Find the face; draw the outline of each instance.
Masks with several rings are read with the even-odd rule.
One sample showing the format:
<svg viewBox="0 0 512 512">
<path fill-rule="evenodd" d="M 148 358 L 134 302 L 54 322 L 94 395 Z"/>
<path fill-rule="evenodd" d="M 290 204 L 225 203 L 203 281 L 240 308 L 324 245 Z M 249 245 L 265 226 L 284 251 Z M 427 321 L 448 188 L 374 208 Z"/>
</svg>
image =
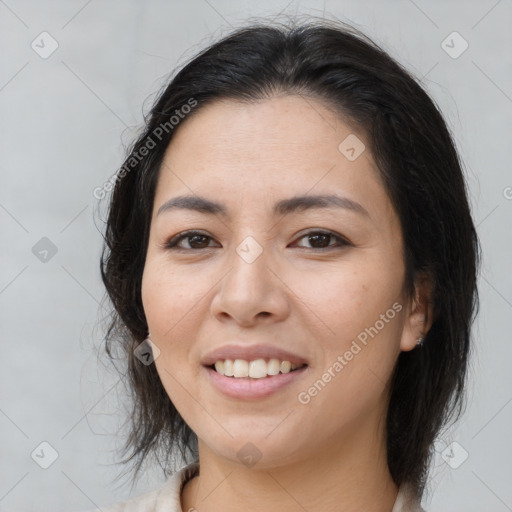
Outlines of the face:
<svg viewBox="0 0 512 512">
<path fill-rule="evenodd" d="M 362 442 L 364 436 L 381 431 L 387 407 L 390 376 L 400 351 L 414 348 L 416 334 L 411 326 L 412 308 L 404 292 L 403 243 L 399 221 L 378 174 L 365 137 L 316 100 L 287 95 L 249 104 L 221 100 L 202 108 L 179 127 L 165 155 L 156 190 L 142 289 L 142 299 L 152 341 L 160 351 L 155 363 L 165 389 L 185 421 L 197 434 L 200 444 L 222 458 L 238 462 L 244 452 L 260 457 L 259 466 L 273 467 Z M 210 367 L 216 360 L 241 359 L 235 366 L 242 376 L 247 362 L 264 359 L 250 366 L 254 371 L 285 372 L 261 378 L 223 376 Z M 288 374 L 281 360 L 289 360 L 298 368 Z"/>
</svg>

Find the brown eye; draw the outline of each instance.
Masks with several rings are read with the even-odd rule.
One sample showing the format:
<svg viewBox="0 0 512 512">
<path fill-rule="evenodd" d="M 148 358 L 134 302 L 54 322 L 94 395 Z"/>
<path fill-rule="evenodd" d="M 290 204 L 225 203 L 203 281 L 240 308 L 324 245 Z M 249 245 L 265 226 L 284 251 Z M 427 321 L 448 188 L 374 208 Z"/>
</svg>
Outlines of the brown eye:
<svg viewBox="0 0 512 512">
<path fill-rule="evenodd" d="M 342 237 L 331 232 L 317 231 L 313 231 L 315 232 L 310 232 L 302 236 L 299 240 L 307 239 L 310 246 L 298 245 L 304 248 L 320 249 L 324 249 L 347 246 L 348 245 L 352 245 Z"/>
<path fill-rule="evenodd" d="M 192 250 L 196 250 L 205 249 L 212 246 L 209 245 L 209 243 L 212 239 L 211 237 L 200 232 L 193 231 L 189 231 L 177 235 L 170 239 L 165 245 L 165 249 Z M 184 246 L 180 243 L 183 241 L 187 241 L 188 247 Z"/>
</svg>

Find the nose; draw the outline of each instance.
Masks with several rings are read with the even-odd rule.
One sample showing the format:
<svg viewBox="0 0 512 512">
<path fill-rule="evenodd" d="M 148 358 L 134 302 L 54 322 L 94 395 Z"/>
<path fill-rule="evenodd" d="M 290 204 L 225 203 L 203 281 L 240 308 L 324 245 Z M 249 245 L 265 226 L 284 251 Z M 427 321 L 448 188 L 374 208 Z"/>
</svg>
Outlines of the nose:
<svg viewBox="0 0 512 512">
<path fill-rule="evenodd" d="M 223 322 L 232 321 L 243 327 L 248 327 L 261 323 L 272 323 L 282 321 L 289 315 L 290 306 L 287 286 L 280 275 L 279 268 L 271 256 L 271 250 L 265 249 L 253 261 L 242 252 L 233 251 L 229 258 L 229 269 L 220 283 L 218 291 L 212 300 L 211 309 L 213 316 Z"/>
</svg>

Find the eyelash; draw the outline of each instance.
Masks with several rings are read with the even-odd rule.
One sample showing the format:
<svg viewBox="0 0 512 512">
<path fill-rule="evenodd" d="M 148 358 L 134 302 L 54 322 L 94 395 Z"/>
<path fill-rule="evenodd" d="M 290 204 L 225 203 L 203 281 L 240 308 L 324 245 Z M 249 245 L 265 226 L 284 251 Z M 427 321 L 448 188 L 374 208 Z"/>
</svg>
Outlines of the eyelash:
<svg viewBox="0 0 512 512">
<path fill-rule="evenodd" d="M 321 252 L 352 245 L 347 239 L 331 231 L 316 230 L 303 234 L 299 239 L 299 240 L 310 236 L 317 235 L 329 236 L 337 241 L 337 244 L 330 244 L 326 247 L 318 248 L 299 247 L 303 249 L 310 249 L 316 252 Z M 204 237 L 213 240 L 213 238 L 200 231 L 190 230 L 176 235 L 167 241 L 164 245 L 165 249 L 177 251 L 199 251 L 212 248 L 208 247 L 198 249 L 189 248 L 191 249 L 176 247 L 182 240 L 196 236 Z"/>
</svg>

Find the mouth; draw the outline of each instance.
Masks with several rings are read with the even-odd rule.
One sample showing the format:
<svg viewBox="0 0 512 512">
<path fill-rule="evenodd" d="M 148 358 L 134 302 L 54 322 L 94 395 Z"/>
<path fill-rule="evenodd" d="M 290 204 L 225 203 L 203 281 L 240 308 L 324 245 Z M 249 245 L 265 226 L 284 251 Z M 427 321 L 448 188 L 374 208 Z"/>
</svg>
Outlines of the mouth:
<svg viewBox="0 0 512 512">
<path fill-rule="evenodd" d="M 308 369 L 308 364 L 294 364 L 292 370 L 292 363 L 286 360 L 270 359 L 271 360 L 259 359 L 250 361 L 238 359 L 233 360 L 225 359 L 210 365 L 203 365 L 212 387 L 228 398 L 247 401 L 261 400 L 284 390 L 296 381 L 298 382 Z"/>
<path fill-rule="evenodd" d="M 286 360 L 281 360 L 276 358 L 266 359 L 261 358 L 250 361 L 241 359 L 221 359 L 210 365 L 205 366 L 222 376 L 234 379 L 248 379 L 255 380 L 272 378 L 281 374 L 288 374 L 305 368 L 308 364 L 296 364 Z"/>
</svg>

